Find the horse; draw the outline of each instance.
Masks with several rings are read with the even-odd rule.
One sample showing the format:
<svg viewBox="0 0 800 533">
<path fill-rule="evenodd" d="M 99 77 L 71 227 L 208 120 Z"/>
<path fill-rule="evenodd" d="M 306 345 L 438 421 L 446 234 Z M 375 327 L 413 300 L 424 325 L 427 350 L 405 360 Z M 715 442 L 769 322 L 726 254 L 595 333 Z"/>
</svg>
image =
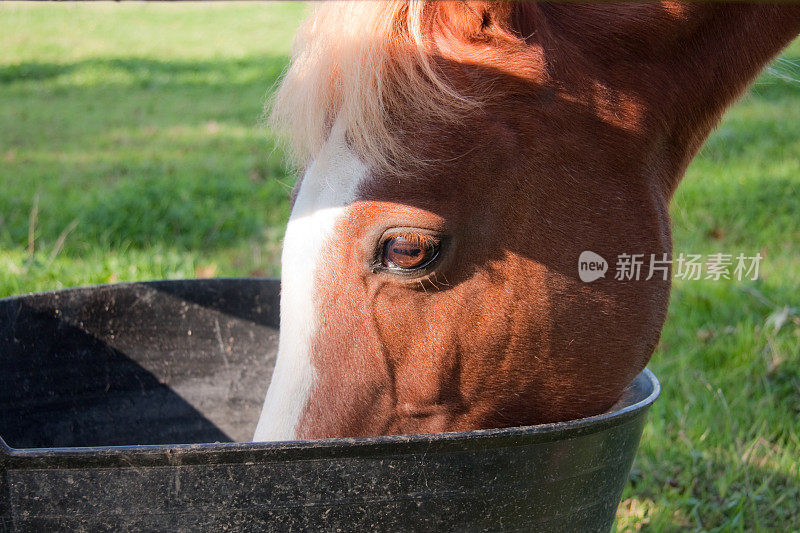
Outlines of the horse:
<svg viewBox="0 0 800 533">
<path fill-rule="evenodd" d="M 642 3 L 439 2 L 439 1 L 334 2 L 318 6 L 299 29 L 288 69 L 272 101 L 271 124 L 288 136 L 288 153 L 299 174 L 284 240 L 279 348 L 274 372 L 253 440 L 262 441 L 459 431 L 550 423 L 594 415 L 608 410 L 650 359 L 659 339 L 669 301 L 671 244 L 669 202 L 686 169 L 721 116 L 765 65 L 800 32 L 800 6 L 672 2 Z M 662 262 L 662 273 L 635 280 L 601 274 L 590 283 L 579 278 L 578 259 L 584 251 L 606 259 L 639 253 Z"/>
</svg>

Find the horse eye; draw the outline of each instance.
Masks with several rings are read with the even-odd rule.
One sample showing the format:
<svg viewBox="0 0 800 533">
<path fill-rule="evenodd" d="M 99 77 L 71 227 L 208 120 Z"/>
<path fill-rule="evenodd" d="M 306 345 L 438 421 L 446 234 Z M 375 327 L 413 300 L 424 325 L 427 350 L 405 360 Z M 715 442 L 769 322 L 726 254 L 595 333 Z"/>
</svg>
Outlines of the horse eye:
<svg viewBox="0 0 800 533">
<path fill-rule="evenodd" d="M 384 267 L 392 269 L 407 270 L 413 270 L 420 269 L 430 264 L 438 255 L 440 244 L 439 240 L 430 235 L 422 233 L 400 233 L 391 236 L 383 242 L 381 262 Z"/>
</svg>

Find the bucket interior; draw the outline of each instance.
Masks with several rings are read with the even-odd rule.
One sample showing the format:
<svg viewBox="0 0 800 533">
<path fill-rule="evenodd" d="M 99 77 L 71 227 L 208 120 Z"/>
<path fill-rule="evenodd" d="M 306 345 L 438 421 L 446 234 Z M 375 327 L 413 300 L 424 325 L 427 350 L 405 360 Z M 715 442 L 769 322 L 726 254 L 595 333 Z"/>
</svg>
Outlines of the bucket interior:
<svg viewBox="0 0 800 533">
<path fill-rule="evenodd" d="M 275 280 L 198 280 L 123 284 L 37 294 L 0 300 L 0 437 L 12 448 L 26 448 L 247 441 L 252 437 L 272 370 L 277 347 L 279 282 Z"/>
</svg>

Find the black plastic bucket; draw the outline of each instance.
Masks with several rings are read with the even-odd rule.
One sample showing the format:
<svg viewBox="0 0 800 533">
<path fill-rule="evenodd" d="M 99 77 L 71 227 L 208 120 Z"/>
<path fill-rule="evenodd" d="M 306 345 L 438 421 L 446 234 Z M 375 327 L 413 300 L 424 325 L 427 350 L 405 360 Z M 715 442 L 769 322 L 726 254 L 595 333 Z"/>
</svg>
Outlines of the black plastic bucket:
<svg viewBox="0 0 800 533">
<path fill-rule="evenodd" d="M 120 284 L 27 295 L 0 301 L 0 531 L 305 531 L 608 531 L 635 454 L 648 408 L 659 394 L 659 382 L 647 369 L 634 380 L 616 407 L 606 414 L 565 423 L 474 432 L 272 443 L 236 443 L 252 436 L 272 369 L 277 343 L 279 284 L 277 280 L 221 279 Z"/>
</svg>

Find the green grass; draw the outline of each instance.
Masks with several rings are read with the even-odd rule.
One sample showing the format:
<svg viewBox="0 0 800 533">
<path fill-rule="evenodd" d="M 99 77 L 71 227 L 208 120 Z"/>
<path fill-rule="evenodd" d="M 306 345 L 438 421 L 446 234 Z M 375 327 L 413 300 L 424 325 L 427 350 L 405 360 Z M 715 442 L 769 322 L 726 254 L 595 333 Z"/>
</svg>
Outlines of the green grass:
<svg viewBox="0 0 800 533">
<path fill-rule="evenodd" d="M 265 96 L 286 63 L 290 40 L 303 9 L 293 4 L 181 4 L 23 5 L 2 3 L 0 13 L 0 296 L 100 282 L 216 275 L 279 275 L 278 257 L 291 184 L 270 132 L 259 124 Z M 796 63 L 778 63 L 729 114 L 691 167 L 673 203 L 675 252 L 707 254 L 714 252 L 764 254 L 759 281 L 676 281 L 662 342 L 650 365 L 662 380 L 663 396 L 653 407 L 628 488 L 618 514 L 618 530 L 671 531 L 799 531 L 800 525 L 800 223 L 800 80 L 800 51 L 800 41 L 783 55 Z"/>
<path fill-rule="evenodd" d="M 736 106 L 732 108 L 689 169 L 672 205 L 675 253 L 728 253 L 763 254 L 758 281 L 675 281 L 669 314 L 659 347 L 650 366 L 662 381 L 662 396 L 651 411 L 629 485 L 618 513 L 618 530 L 669 531 L 800 531 L 800 388 L 800 165 L 800 41 L 796 41 Z"/>
<path fill-rule="evenodd" d="M 269 131 L 259 125 L 266 94 L 285 66 L 291 38 L 303 9 L 297 5 L 280 3 L 251 5 L 153 5 L 149 4 L 57 5 L 0 4 L 0 189 L 0 295 L 100 282 L 217 274 L 279 274 L 277 261 L 284 224 L 288 214 L 288 191 L 291 185 Z"/>
</svg>

